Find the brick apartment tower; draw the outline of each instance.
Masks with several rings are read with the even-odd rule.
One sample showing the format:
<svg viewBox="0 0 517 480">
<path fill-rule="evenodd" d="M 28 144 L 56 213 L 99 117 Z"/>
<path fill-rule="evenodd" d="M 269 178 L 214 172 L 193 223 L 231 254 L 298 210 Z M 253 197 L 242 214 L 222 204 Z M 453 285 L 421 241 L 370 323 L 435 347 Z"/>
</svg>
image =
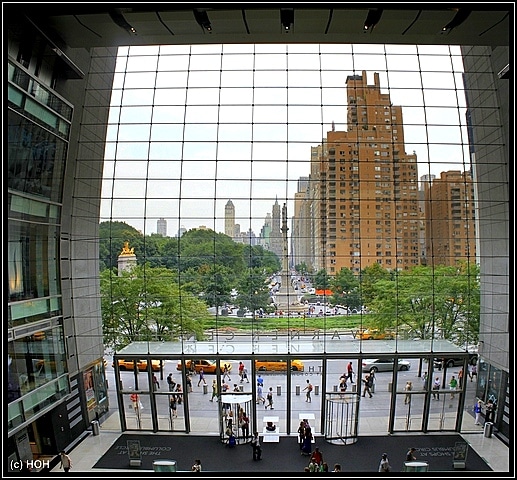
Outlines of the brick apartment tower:
<svg viewBox="0 0 517 480">
<path fill-rule="evenodd" d="M 404 270 L 419 264 L 419 226 L 417 158 L 415 153 L 409 154 L 405 153 L 404 134 L 401 106 L 393 106 L 389 94 L 381 93 L 379 74 L 374 72 L 374 85 L 368 85 L 365 71 L 360 75 L 348 76 L 346 81 L 348 102 L 347 131 L 329 131 L 322 148 L 312 148 L 310 199 L 315 224 L 312 229 L 316 233 L 313 264 L 316 271 L 323 268 L 332 276 L 347 266 L 355 273 L 376 262 L 388 270 Z"/>
</svg>

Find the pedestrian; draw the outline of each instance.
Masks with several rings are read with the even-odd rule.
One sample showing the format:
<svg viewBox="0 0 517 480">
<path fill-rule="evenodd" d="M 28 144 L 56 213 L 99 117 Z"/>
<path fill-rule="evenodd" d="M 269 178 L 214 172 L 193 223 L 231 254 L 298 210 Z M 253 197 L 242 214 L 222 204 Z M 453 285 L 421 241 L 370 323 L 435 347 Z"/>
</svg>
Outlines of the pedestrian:
<svg viewBox="0 0 517 480">
<path fill-rule="evenodd" d="M 494 401 L 490 398 L 488 400 L 485 405 L 485 422 L 489 422 L 494 423 L 495 417 L 495 409 L 496 407 Z"/>
<path fill-rule="evenodd" d="M 298 435 L 298 441 L 300 450 L 302 449 L 304 437 L 305 435 L 305 422 L 302 420 L 300 423 L 297 431 Z"/>
<path fill-rule="evenodd" d="M 371 382 L 371 392 L 372 394 L 375 393 L 375 375 L 376 371 L 375 367 L 372 367 L 369 372 L 369 374 Z"/>
<path fill-rule="evenodd" d="M 449 383 L 449 388 L 451 392 L 451 394 L 450 398 L 453 399 L 454 399 L 456 390 L 458 385 L 458 382 L 454 375 L 453 375 Z"/>
<path fill-rule="evenodd" d="M 391 471 L 391 465 L 390 465 L 388 457 L 386 453 L 383 453 L 381 457 L 380 463 L 379 466 L 378 471 L 383 473 L 387 473 Z"/>
<path fill-rule="evenodd" d="M 423 386 L 423 390 L 427 390 L 428 376 L 427 370 L 426 372 L 424 372 L 422 379 Z"/>
<path fill-rule="evenodd" d="M 257 399 L 256 403 L 259 404 L 265 404 L 266 401 L 263 395 L 263 386 L 260 384 L 258 384 L 257 389 Z"/>
<path fill-rule="evenodd" d="M 313 389 L 313 387 L 309 379 L 306 380 L 307 384 L 303 391 L 306 391 L 306 400 L 304 401 L 311 403 L 311 393 Z"/>
<path fill-rule="evenodd" d="M 312 441 L 313 437 L 312 435 L 312 431 L 310 427 L 306 426 L 304 432 L 304 437 L 303 439 L 301 451 L 301 455 L 311 455 L 312 451 Z"/>
<path fill-rule="evenodd" d="M 69 472 L 69 471 L 72 467 L 72 463 L 71 458 L 64 452 L 66 451 L 61 451 L 60 454 L 60 468 L 62 468 L 65 472 Z"/>
<path fill-rule="evenodd" d="M 194 472 L 200 472 L 202 471 L 202 467 L 200 459 L 196 459 L 194 462 L 194 463 L 191 468 L 191 471 Z"/>
<path fill-rule="evenodd" d="M 336 463 L 333 468 L 332 472 L 339 472 L 343 471 L 341 469 L 341 464 L 337 463 Z"/>
<path fill-rule="evenodd" d="M 416 456 L 415 455 L 416 449 L 413 447 L 412 447 L 407 451 L 406 456 L 406 461 L 414 461 L 416 460 Z"/>
<path fill-rule="evenodd" d="M 160 388 L 160 384 L 155 374 L 152 375 L 153 391 L 155 391 Z"/>
<path fill-rule="evenodd" d="M 256 430 L 253 434 L 253 438 L 251 444 L 253 448 L 253 460 L 256 461 L 261 460 L 262 450 L 261 448 L 259 436 L 257 431 Z"/>
<path fill-rule="evenodd" d="M 257 381 L 257 386 L 259 386 L 263 387 L 263 377 L 262 379 L 261 374 L 258 374 Z"/>
<path fill-rule="evenodd" d="M 213 401 L 215 400 L 213 399 L 218 397 L 218 387 L 216 379 L 213 379 L 212 384 L 212 396 L 210 400 L 208 401 L 213 402 Z"/>
<path fill-rule="evenodd" d="M 315 447 L 315 449 L 312 453 L 311 456 L 311 460 L 315 462 L 317 465 L 319 471 L 319 468 L 323 462 L 323 455 L 322 453 L 319 449 L 319 447 Z"/>
<path fill-rule="evenodd" d="M 169 406 L 171 411 L 171 414 L 172 418 L 177 418 L 177 402 L 176 395 L 172 395 L 169 402 Z"/>
<path fill-rule="evenodd" d="M 186 375 L 186 379 L 187 391 L 189 393 L 193 391 L 192 384 L 192 379 L 191 375 L 187 373 Z"/>
<path fill-rule="evenodd" d="M 412 391 L 413 387 L 412 383 L 411 381 L 407 381 L 405 387 L 404 386 L 404 390 L 406 393 L 404 403 L 406 404 L 410 404 L 411 402 L 411 396 L 410 392 Z"/>
<path fill-rule="evenodd" d="M 242 374 L 242 380 L 246 380 L 246 383 L 250 383 L 249 381 L 246 367 L 244 367 Z"/>
<path fill-rule="evenodd" d="M 206 385 L 206 381 L 204 377 L 204 371 L 202 367 L 201 367 L 199 371 L 199 380 L 197 386 L 199 387 L 201 382 Z"/>
<path fill-rule="evenodd" d="M 433 389 L 432 396 L 433 394 L 433 399 L 439 400 L 440 382 L 440 381 L 439 377 L 436 377 L 433 382 L 432 391 Z"/>
<path fill-rule="evenodd" d="M 238 368 L 238 372 L 240 379 L 240 383 L 243 383 L 244 377 L 243 373 L 244 371 L 244 365 L 242 361 L 240 361 L 239 364 Z"/>
<path fill-rule="evenodd" d="M 182 388 L 181 384 L 177 383 L 176 386 L 175 392 L 176 392 L 177 403 L 180 405 L 182 404 L 183 397 L 182 393 Z"/>
<path fill-rule="evenodd" d="M 369 397 L 372 398 L 371 387 L 372 384 L 371 381 L 369 374 L 366 374 L 365 378 L 362 380 L 364 384 L 364 387 L 362 397 L 365 397 L 366 393 L 368 393 Z"/>
<path fill-rule="evenodd" d="M 482 410 L 482 406 L 481 401 L 479 398 L 476 403 L 474 405 L 475 421 L 475 425 L 481 425 L 480 419 Z"/>
<path fill-rule="evenodd" d="M 227 378 L 230 383 L 231 381 L 231 380 L 229 372 L 229 366 L 225 363 L 224 362 L 223 369 L 223 378 L 222 376 L 223 383 L 226 379 Z"/>
<path fill-rule="evenodd" d="M 472 364 L 470 367 L 469 377 L 471 382 L 473 381 L 473 377 L 475 376 L 477 381 L 477 366 L 476 364 Z"/>
<path fill-rule="evenodd" d="M 239 420 L 239 425 L 241 429 L 243 438 L 246 439 L 249 437 L 249 418 L 243 410 Z"/>
<path fill-rule="evenodd" d="M 347 379 L 350 379 L 350 381 L 352 384 L 354 383 L 353 378 L 354 373 L 353 368 L 353 363 L 350 361 L 347 366 Z"/>
<path fill-rule="evenodd" d="M 458 376 L 458 385 L 460 389 L 462 388 L 463 384 L 463 380 L 464 374 L 463 367 L 459 369 Z"/>
<path fill-rule="evenodd" d="M 321 463 L 319 471 L 322 472 L 329 472 L 328 462 L 323 462 Z"/>
<path fill-rule="evenodd" d="M 341 393 L 346 393 L 347 389 L 347 385 L 346 378 L 345 376 L 342 376 L 338 379 L 340 380 L 339 387 Z"/>
<path fill-rule="evenodd" d="M 171 372 L 167 377 L 167 382 L 169 391 L 174 391 L 175 386 L 175 382 L 173 378 L 173 374 Z"/>
<path fill-rule="evenodd" d="M 273 408 L 273 388 L 271 387 L 269 387 L 268 394 L 267 392 L 266 398 L 268 402 L 266 406 L 265 404 L 265 408 L 266 410 L 269 406 L 271 411 Z"/>
<path fill-rule="evenodd" d="M 311 472 L 317 472 L 319 471 L 319 467 L 317 463 L 311 458 L 309 461 L 308 467 L 308 471 Z"/>
</svg>

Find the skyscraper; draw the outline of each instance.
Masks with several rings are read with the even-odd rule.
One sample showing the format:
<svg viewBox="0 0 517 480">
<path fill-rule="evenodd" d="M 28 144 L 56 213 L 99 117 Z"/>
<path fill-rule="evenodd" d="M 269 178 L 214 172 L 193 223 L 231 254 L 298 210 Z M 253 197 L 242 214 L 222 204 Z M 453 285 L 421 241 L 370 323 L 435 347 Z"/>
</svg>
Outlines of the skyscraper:
<svg viewBox="0 0 517 480">
<path fill-rule="evenodd" d="M 157 233 L 165 237 L 166 235 L 167 237 L 167 221 L 163 218 L 161 218 L 157 220 Z"/>
<path fill-rule="evenodd" d="M 365 71 L 360 75 L 347 76 L 348 115 L 346 131 L 329 131 L 322 147 L 312 148 L 309 208 L 313 214 L 305 218 L 306 222 L 314 221 L 314 255 L 312 261 L 315 270 L 324 269 L 332 275 L 347 267 L 356 273 L 367 266 L 377 263 L 390 270 L 403 270 L 419 264 L 418 243 L 418 182 L 416 153 L 405 154 L 402 108 L 392 104 L 389 94 L 381 93 L 379 74 L 374 73 L 374 85 L 368 85 Z M 307 224 L 301 231 L 310 231 L 311 227 Z"/>
<path fill-rule="evenodd" d="M 233 202 L 229 199 L 225 206 L 225 229 L 224 233 L 228 236 L 232 238 L 235 236 L 235 208 Z"/>
</svg>

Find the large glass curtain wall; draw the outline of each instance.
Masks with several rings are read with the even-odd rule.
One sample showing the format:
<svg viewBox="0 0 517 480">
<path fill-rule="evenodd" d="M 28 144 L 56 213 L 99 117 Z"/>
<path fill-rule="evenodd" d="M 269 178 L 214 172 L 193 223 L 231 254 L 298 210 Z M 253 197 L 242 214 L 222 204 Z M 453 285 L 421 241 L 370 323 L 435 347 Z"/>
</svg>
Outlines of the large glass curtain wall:
<svg viewBox="0 0 517 480">
<path fill-rule="evenodd" d="M 470 141 L 468 108 L 464 88 L 460 47 L 395 45 L 216 45 L 131 47 L 119 48 L 106 143 L 101 210 L 100 249 L 102 308 L 106 344 L 116 352 L 133 342 L 172 342 L 180 346 L 171 359 L 188 352 L 185 342 L 214 341 L 213 353 L 224 353 L 229 334 L 244 344 L 243 354 L 253 355 L 276 335 L 287 335 L 286 348 L 258 351 L 278 355 L 291 350 L 293 334 L 312 339 L 316 355 L 327 351 L 331 341 L 356 342 L 346 351 L 355 357 L 404 351 L 403 341 L 420 339 L 422 352 L 439 352 L 438 342 L 447 341 L 462 351 L 475 351 L 479 332 L 479 288 L 476 225 L 476 173 L 470 160 L 476 148 Z"/>
</svg>

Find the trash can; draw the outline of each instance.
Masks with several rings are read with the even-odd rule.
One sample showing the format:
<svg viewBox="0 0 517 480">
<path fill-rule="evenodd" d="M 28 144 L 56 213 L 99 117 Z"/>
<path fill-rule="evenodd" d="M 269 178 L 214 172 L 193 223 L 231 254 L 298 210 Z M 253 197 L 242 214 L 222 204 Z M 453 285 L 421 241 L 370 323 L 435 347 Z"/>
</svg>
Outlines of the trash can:
<svg viewBox="0 0 517 480">
<path fill-rule="evenodd" d="M 338 392 L 338 385 L 333 385 L 333 392 Z"/>
<path fill-rule="evenodd" d="M 281 395 L 281 385 L 277 385 L 277 395 Z"/>
<path fill-rule="evenodd" d="M 203 384 L 203 394 L 207 394 L 208 392 L 208 386 L 207 384 Z"/>
<path fill-rule="evenodd" d="M 315 385 L 314 388 L 314 393 L 315 395 L 319 395 L 319 385 Z"/>
<path fill-rule="evenodd" d="M 177 462 L 174 460 L 154 460 L 153 463 L 153 471 L 156 472 L 176 472 L 177 470 Z"/>
<path fill-rule="evenodd" d="M 239 392 L 243 392 L 244 386 L 242 385 L 238 385 L 238 388 Z"/>
<path fill-rule="evenodd" d="M 92 430 L 93 435 L 95 436 L 99 435 L 100 431 L 99 426 L 99 422 L 95 420 L 91 422 Z"/>
<path fill-rule="evenodd" d="M 492 437 L 493 429 L 493 425 L 495 425 L 491 422 L 486 422 L 484 426 L 484 437 L 490 438 Z"/>
<path fill-rule="evenodd" d="M 300 385 L 296 385 L 295 390 L 295 394 L 299 396 L 300 394 Z"/>
</svg>

